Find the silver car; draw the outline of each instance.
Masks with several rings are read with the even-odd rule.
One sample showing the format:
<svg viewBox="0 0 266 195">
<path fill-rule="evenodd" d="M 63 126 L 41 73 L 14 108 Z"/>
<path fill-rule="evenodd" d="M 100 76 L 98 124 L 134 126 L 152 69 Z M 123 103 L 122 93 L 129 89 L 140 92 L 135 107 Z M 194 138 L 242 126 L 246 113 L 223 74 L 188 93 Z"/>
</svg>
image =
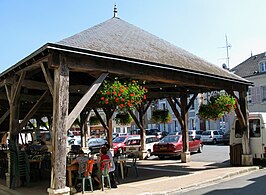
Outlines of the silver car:
<svg viewBox="0 0 266 195">
<path fill-rule="evenodd" d="M 206 130 L 208 131 L 204 131 L 201 136 L 200 140 L 204 143 L 209 143 L 218 144 L 216 143 L 221 142 L 223 141 L 223 137 L 224 133 L 222 131 L 218 130 Z"/>
</svg>

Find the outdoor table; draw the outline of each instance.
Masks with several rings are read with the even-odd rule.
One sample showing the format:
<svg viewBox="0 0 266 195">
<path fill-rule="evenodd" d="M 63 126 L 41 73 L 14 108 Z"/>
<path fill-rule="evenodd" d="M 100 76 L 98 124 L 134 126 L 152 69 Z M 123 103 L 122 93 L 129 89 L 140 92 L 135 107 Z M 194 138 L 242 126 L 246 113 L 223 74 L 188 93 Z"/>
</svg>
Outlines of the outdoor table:
<svg viewBox="0 0 266 195">
<path fill-rule="evenodd" d="M 68 183 L 69 187 L 72 187 L 72 171 L 78 171 L 79 167 L 79 165 L 78 164 L 75 164 L 71 165 L 67 165 L 66 169 L 68 172 Z"/>
<path fill-rule="evenodd" d="M 121 174 L 122 179 L 124 179 L 124 168 L 126 165 L 126 158 L 119 158 L 117 159 L 117 163 L 119 163 L 120 164 Z"/>
</svg>

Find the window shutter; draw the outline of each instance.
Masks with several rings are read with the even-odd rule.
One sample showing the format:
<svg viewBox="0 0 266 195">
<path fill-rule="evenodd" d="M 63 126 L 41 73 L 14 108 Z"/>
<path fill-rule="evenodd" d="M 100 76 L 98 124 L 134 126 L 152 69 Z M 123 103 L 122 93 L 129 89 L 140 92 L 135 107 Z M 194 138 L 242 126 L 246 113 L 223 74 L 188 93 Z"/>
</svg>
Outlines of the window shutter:
<svg viewBox="0 0 266 195">
<path fill-rule="evenodd" d="M 251 87 L 251 103 L 256 103 L 256 92 L 254 87 Z"/>
<path fill-rule="evenodd" d="M 260 89 L 261 91 L 260 87 L 255 87 L 256 91 L 256 103 L 260 104 L 261 102 L 261 96 Z"/>
</svg>

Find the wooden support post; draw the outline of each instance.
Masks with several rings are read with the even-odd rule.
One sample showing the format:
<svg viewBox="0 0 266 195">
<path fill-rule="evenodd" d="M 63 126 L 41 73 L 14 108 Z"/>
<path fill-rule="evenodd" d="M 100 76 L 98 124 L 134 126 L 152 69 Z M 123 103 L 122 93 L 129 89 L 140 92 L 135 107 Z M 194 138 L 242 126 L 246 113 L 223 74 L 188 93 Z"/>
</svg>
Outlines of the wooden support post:
<svg viewBox="0 0 266 195">
<path fill-rule="evenodd" d="M 46 191 L 48 191 L 50 195 L 57 194 L 63 195 L 70 194 L 70 190 L 69 187 L 66 187 L 66 163 L 67 129 L 68 106 L 69 104 L 69 70 L 66 63 L 64 56 L 60 56 L 60 65 L 54 72 L 54 83 L 53 110 L 52 139 L 52 160 L 51 158 L 52 164 L 51 181 L 50 188 Z"/>
<path fill-rule="evenodd" d="M 181 116 L 183 123 L 182 133 L 183 151 L 181 154 L 181 162 L 186 163 L 186 162 L 190 162 L 189 142 L 188 135 L 188 118 L 187 101 L 187 94 L 182 94 L 181 97 Z"/>
<path fill-rule="evenodd" d="M 250 145 L 249 128 L 248 116 L 247 103 L 247 91 L 245 90 L 239 92 L 239 102 L 242 115 L 244 119 L 244 123 L 245 125 L 243 130 L 242 145 L 243 153 L 242 157 L 241 164 L 247 166 L 253 165 L 253 157 L 254 156 L 250 155 Z"/>
<path fill-rule="evenodd" d="M 132 110 L 128 110 L 129 113 L 132 117 L 136 124 L 140 129 L 141 148 L 141 152 L 139 158 L 141 159 L 145 159 L 147 155 L 146 148 L 146 132 L 145 128 L 144 119 L 145 114 L 147 111 L 152 102 L 151 100 L 148 104 L 147 103 L 145 108 L 145 105 L 143 103 L 138 106 L 136 110 L 138 111 L 139 119 L 136 117 Z"/>
<path fill-rule="evenodd" d="M 22 81 L 24 80 L 26 72 L 24 71 L 23 70 L 19 78 L 18 82 L 14 81 L 11 87 L 7 85 L 5 85 L 5 87 L 10 108 L 10 115 L 9 113 L 10 118 L 9 125 L 10 141 L 15 143 L 17 142 L 18 134 L 17 126 L 19 123 L 19 98 L 21 87 Z M 11 162 L 11 160 L 9 157 L 8 162 L 8 172 L 6 175 L 7 186 L 12 188 L 13 187 L 17 187 L 18 174 L 13 172 L 15 169 L 11 168 L 13 167 L 15 162 Z"/>
</svg>

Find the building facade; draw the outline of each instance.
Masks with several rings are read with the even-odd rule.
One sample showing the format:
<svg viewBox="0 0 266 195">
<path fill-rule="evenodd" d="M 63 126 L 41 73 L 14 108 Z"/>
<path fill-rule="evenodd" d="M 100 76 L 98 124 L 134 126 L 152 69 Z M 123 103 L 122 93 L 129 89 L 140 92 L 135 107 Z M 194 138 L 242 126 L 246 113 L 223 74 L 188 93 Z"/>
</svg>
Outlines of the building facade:
<svg viewBox="0 0 266 195">
<path fill-rule="evenodd" d="M 266 53 L 262 53 L 257 55 L 252 56 L 234 68 L 232 70 L 233 73 L 246 79 L 253 82 L 254 86 L 249 87 L 248 96 L 248 110 L 251 112 L 266 112 Z"/>
</svg>

